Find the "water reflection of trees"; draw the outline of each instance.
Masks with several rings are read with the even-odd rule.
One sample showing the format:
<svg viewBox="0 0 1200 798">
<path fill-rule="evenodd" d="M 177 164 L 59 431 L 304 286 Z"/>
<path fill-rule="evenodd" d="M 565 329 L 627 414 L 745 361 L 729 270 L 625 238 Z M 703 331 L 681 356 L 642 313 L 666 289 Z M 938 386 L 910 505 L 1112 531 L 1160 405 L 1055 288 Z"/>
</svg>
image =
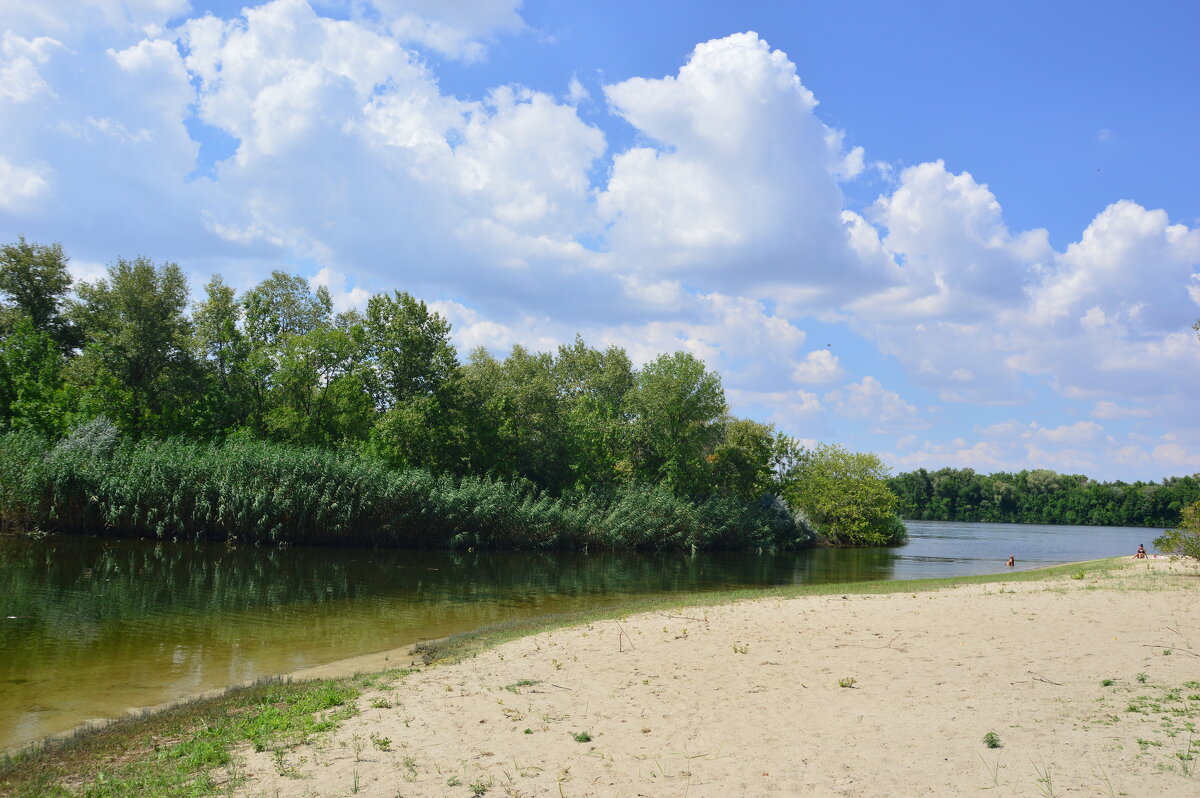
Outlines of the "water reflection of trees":
<svg viewBox="0 0 1200 798">
<path fill-rule="evenodd" d="M 38 541 L 10 538 L 0 543 L 0 589 L 6 614 L 47 620 L 55 617 L 97 620 L 133 619 L 160 613 L 193 614 L 292 604 L 320 604 L 376 595 L 409 594 L 413 599 L 506 600 L 534 590 L 563 594 L 673 592 L 731 586 L 785 584 L 795 580 L 795 563 L 805 563 L 808 553 L 782 555 L 717 553 L 696 555 L 495 553 L 235 547 L 69 538 Z"/>
<path fill-rule="evenodd" d="M 101 624 L 133 622 L 157 616 L 211 616 L 269 608 L 335 611 L 341 602 L 385 597 L 393 608 L 399 603 L 425 606 L 421 611 L 440 616 L 438 604 L 488 603 L 503 607 L 529 607 L 565 597 L 617 597 L 797 583 L 889 578 L 892 556 L 885 550 L 819 549 L 781 554 L 716 552 L 691 555 L 611 553 L 591 554 L 466 552 L 301 548 L 267 548 L 100 539 L 51 538 L 40 541 L 10 538 L 0 541 L 0 592 L 3 614 L 17 617 L 0 628 L 0 643 L 9 646 L 25 632 L 83 641 L 96 635 Z"/>
</svg>

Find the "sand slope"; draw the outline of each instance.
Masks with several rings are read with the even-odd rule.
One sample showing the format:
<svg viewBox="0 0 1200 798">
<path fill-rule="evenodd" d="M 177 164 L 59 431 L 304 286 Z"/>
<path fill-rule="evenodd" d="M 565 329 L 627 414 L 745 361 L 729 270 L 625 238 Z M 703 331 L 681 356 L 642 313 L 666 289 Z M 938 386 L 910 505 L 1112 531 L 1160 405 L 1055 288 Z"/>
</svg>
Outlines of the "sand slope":
<svg viewBox="0 0 1200 798">
<path fill-rule="evenodd" d="M 485 789 L 488 796 L 849 796 L 1074 795 L 1199 796 L 1200 772 L 1200 733 L 1186 727 L 1200 721 L 1200 577 L 1180 566 L 1152 561 L 1104 578 L 964 587 L 931 593 L 766 600 L 642 615 L 542 634 L 505 644 L 457 665 L 427 669 L 360 698 L 361 713 L 327 737 L 277 756 L 243 752 L 247 772 L 240 793 L 258 796 L 468 796 Z M 993 730 L 1003 747 L 989 750 L 981 740 Z M 1182 761 L 1193 735 L 1196 759 Z M 373 744 L 371 736 L 391 741 L 386 752 Z"/>
</svg>

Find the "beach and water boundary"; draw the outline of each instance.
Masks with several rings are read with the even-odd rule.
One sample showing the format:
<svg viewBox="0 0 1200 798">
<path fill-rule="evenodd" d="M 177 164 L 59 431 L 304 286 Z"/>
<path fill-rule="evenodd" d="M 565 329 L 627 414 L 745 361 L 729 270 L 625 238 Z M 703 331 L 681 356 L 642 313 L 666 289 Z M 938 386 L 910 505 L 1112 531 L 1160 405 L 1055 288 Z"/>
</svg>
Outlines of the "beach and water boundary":
<svg viewBox="0 0 1200 798">
<path fill-rule="evenodd" d="M 321 684 L 352 697 L 327 707 L 320 716 L 345 714 L 320 732 L 280 724 L 280 737 L 228 739 L 228 758 L 204 776 L 177 774 L 190 793 L 443 795 L 485 790 L 496 794 L 563 795 L 656 794 L 774 794 L 824 784 L 832 794 L 887 794 L 888 761 L 925 763 L 927 776 L 892 774 L 941 794 L 955 794 L 956 778 L 914 744 L 941 746 L 969 782 L 993 761 L 995 784 L 1083 783 L 1103 771 L 1113 785 L 1135 772 L 1135 796 L 1152 783 L 1157 794 L 1191 794 L 1189 714 L 1200 702 L 1186 683 L 1200 676 L 1188 632 L 1197 632 L 1194 570 L 1165 561 L 1135 562 L 1125 558 L 986 577 L 817 586 L 646 600 L 624 608 L 491 627 L 410 650 L 379 654 L 386 659 L 340 663 L 344 669 L 403 668 L 380 674 L 319 681 L 263 684 L 78 736 L 8 764 L 0 781 L 11 794 L 50 794 L 53 783 L 94 784 L 101 770 L 114 788 L 135 778 L 144 794 L 182 794 L 164 782 L 195 727 L 213 729 L 217 718 L 254 718 Z M 1070 720 L 1076 747 L 1099 746 L 1085 769 L 1082 753 L 1058 762 L 1039 733 L 1065 739 L 1064 717 L 1024 717 L 1081 708 L 1091 714 Z M 965 720 L 939 732 L 937 713 L 940 707 Z M 1036 753 L 1045 776 L 1035 774 L 1021 752 Z M 447 663 L 409 672 L 418 657 Z M 990 750 L 979 741 L 991 731 L 1002 747 Z M 1129 760 L 1114 773 L 1108 753 Z M 625 734 L 648 713 L 656 719 Z M 968 735 L 967 724 L 995 726 Z M 731 701 L 706 708 L 704 697 Z M 968 673 L 969 690 L 954 685 Z"/>
</svg>

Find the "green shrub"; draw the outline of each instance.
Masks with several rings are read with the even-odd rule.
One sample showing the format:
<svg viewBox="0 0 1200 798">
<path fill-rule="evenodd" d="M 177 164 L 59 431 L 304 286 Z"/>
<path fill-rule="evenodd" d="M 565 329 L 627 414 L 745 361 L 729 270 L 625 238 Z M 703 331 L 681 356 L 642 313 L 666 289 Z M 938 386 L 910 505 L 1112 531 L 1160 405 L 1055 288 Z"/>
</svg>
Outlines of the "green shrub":
<svg viewBox="0 0 1200 798">
<path fill-rule="evenodd" d="M 9 432 L 0 439 L 0 521 L 7 528 L 193 540 L 237 540 L 250 543 L 347 544 L 495 549 L 656 549 L 792 547 L 806 541 L 781 502 L 715 497 L 696 503 L 679 497 L 662 487 L 631 485 L 608 494 L 580 492 L 554 496 L 525 481 L 482 476 L 452 477 L 419 469 L 391 470 L 382 462 L 350 450 L 311 448 L 233 437 L 222 443 L 202 443 L 181 439 L 131 441 L 120 438 L 112 424 L 98 418 L 54 444 L 32 432 Z"/>
</svg>

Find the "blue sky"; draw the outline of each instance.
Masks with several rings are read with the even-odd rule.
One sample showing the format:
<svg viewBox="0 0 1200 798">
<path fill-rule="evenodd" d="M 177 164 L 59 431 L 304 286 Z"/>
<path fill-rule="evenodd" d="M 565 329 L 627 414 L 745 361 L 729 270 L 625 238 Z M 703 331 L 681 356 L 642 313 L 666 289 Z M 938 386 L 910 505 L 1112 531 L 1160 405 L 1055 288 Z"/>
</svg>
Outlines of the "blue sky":
<svg viewBox="0 0 1200 798">
<path fill-rule="evenodd" d="M 984 471 L 1040 467 L 1110 479 L 1152 479 L 1200 470 L 1200 344 L 1189 327 L 1200 315 L 1200 136 L 1198 7 L 1191 3 L 854 3 L 518 2 L 514 0 L 279 0 L 258 4 L 172 0 L 77 0 L 0 6 L 0 237 L 63 242 L 79 279 L 95 279 L 114 258 L 141 254 L 181 264 L 197 289 L 215 271 L 242 288 L 283 267 L 329 287 L 343 308 L 361 304 L 371 291 L 403 289 L 425 298 L 452 321 L 460 348 L 553 347 L 580 332 L 593 344 L 622 344 L 639 362 L 662 351 L 687 348 L 721 372 L 734 410 L 798 436 L 878 452 L 896 469 L 966 465 Z"/>
</svg>

